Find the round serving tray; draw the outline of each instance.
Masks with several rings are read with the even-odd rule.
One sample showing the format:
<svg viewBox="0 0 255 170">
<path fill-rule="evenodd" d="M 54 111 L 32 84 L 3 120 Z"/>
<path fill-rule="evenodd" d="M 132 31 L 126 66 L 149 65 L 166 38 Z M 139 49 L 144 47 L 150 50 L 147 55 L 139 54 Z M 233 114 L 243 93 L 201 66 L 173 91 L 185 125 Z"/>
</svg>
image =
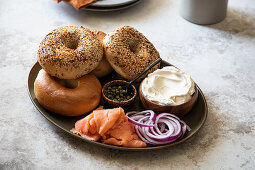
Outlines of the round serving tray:
<svg viewBox="0 0 255 170">
<path fill-rule="evenodd" d="M 173 146 L 182 143 L 191 137 L 198 132 L 205 122 L 207 117 L 208 111 L 206 100 L 200 88 L 197 85 L 198 93 L 198 97 L 197 101 L 195 105 L 192 109 L 187 115 L 180 117 L 183 120 L 190 126 L 191 129 L 192 130 L 185 134 L 183 138 L 173 143 L 167 145 L 157 146 L 149 146 L 145 148 L 127 148 L 123 147 L 104 144 L 100 142 L 96 142 L 88 140 L 69 131 L 73 128 L 76 121 L 86 116 L 86 115 L 74 117 L 67 117 L 55 114 L 49 111 L 40 105 L 35 96 L 34 91 L 34 82 L 37 76 L 38 72 L 42 69 L 38 62 L 37 62 L 30 71 L 28 78 L 28 90 L 30 98 L 32 102 L 38 111 L 50 122 L 67 133 L 82 140 L 91 144 L 97 145 L 103 147 L 119 150 L 137 151 L 154 150 L 161 149 Z M 128 107 L 129 108 L 124 108 L 125 112 L 137 110 L 138 111 L 144 110 L 141 104 L 138 95 L 133 104 Z M 107 76 L 100 80 L 102 86 L 109 81 L 116 79 L 122 79 L 116 72 L 112 72 L 109 76 Z M 172 64 L 170 64 L 162 60 L 160 67 L 168 66 Z M 136 83 L 135 85 L 138 90 L 139 84 L 140 83 Z M 102 99 L 100 105 L 104 106 L 104 103 Z"/>
</svg>

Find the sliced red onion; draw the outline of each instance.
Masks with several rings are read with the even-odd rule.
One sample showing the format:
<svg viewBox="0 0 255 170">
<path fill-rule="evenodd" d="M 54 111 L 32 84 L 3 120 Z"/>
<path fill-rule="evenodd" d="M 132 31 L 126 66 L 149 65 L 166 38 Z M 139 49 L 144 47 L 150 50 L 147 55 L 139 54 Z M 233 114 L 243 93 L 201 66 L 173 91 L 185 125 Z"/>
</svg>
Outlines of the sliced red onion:
<svg viewBox="0 0 255 170">
<path fill-rule="evenodd" d="M 140 115 L 146 115 L 146 116 L 150 115 L 150 120 L 151 120 L 155 121 L 156 117 L 156 115 L 154 111 L 150 110 L 147 110 L 139 112 L 135 111 L 126 113 L 127 116 L 130 117 L 130 115 L 137 115 L 135 116 Z"/>
<path fill-rule="evenodd" d="M 185 126 L 186 126 L 187 130 L 190 131 L 191 131 L 191 129 L 184 121 L 180 120 L 181 123 Z"/>
<path fill-rule="evenodd" d="M 126 115 L 127 115 L 130 122 L 136 125 L 146 127 L 153 127 L 154 125 L 153 121 L 154 122 L 156 118 L 156 113 L 151 110 L 145 110 L 147 111 L 137 112 L 135 111 L 126 113 Z M 138 123 L 138 120 L 142 120 L 144 121 L 139 121 Z M 150 120 L 148 124 L 147 120 Z"/>
<path fill-rule="evenodd" d="M 128 118 L 131 123 L 135 124 L 135 128 L 136 132 L 140 139 L 144 141 L 146 143 L 153 145 L 162 145 L 171 143 L 184 136 L 186 132 L 191 130 L 189 126 L 183 121 L 181 120 L 176 116 L 172 114 L 168 113 L 161 113 L 157 115 L 151 110 L 145 110 L 147 111 L 137 112 L 128 112 L 127 114 Z"/>
</svg>

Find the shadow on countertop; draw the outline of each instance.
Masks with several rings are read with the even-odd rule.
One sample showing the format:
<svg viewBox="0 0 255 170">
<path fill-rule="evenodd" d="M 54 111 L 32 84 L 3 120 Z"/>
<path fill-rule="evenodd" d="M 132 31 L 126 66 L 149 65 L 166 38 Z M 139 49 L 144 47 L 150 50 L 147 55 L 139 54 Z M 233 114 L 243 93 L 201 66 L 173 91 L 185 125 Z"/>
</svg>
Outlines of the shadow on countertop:
<svg viewBox="0 0 255 170">
<path fill-rule="evenodd" d="M 221 22 L 217 24 L 207 26 L 214 29 L 216 29 L 227 32 L 231 34 L 235 34 L 241 36 L 249 37 L 254 38 L 255 36 L 255 16 L 247 11 L 241 11 L 237 9 L 231 8 L 229 8 L 227 13 L 227 17 Z"/>
</svg>

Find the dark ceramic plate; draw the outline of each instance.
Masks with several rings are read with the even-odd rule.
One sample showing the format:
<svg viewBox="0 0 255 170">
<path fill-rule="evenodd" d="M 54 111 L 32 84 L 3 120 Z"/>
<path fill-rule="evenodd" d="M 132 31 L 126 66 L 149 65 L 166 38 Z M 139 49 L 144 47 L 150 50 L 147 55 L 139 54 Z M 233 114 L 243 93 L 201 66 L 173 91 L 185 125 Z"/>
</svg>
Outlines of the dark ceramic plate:
<svg viewBox="0 0 255 170">
<path fill-rule="evenodd" d="M 73 136 L 81 139 L 89 143 L 97 145 L 103 147 L 119 150 L 137 151 L 154 150 L 161 149 L 173 146 L 183 142 L 190 138 L 200 130 L 204 123 L 206 119 L 208 111 L 207 104 L 204 96 L 200 88 L 197 85 L 198 91 L 198 99 L 195 105 L 191 111 L 186 115 L 180 118 L 186 122 L 190 127 L 191 131 L 185 134 L 183 138 L 171 144 L 160 146 L 154 146 L 143 148 L 128 148 L 110 145 L 105 144 L 98 142 L 90 141 L 70 132 L 70 131 L 74 126 L 75 122 L 86 116 L 71 117 L 67 117 L 58 115 L 51 112 L 47 110 L 40 105 L 35 97 L 34 90 L 34 82 L 37 76 L 38 72 L 42 69 L 38 62 L 32 67 L 32 68 L 29 74 L 28 81 L 28 89 L 30 98 L 32 102 L 38 111 L 48 120 L 53 124 L 64 131 Z M 127 108 L 124 108 L 126 112 L 135 110 L 139 111 L 143 110 L 142 106 L 139 99 L 138 94 L 134 102 L 134 103 Z M 116 79 L 122 79 L 115 71 L 107 77 L 100 79 L 102 86 L 107 82 Z M 167 66 L 172 64 L 167 63 L 166 61 L 161 62 L 161 67 Z M 138 90 L 139 83 L 135 84 L 135 85 Z M 99 105 L 104 105 L 103 99 Z"/>
</svg>

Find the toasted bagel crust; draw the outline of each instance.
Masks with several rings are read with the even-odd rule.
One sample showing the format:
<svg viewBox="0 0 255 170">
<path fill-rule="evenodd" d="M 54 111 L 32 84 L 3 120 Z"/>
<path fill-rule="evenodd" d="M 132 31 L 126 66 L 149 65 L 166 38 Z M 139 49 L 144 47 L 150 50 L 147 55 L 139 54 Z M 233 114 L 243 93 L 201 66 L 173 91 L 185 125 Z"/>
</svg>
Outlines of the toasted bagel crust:
<svg viewBox="0 0 255 170">
<path fill-rule="evenodd" d="M 105 54 L 104 54 L 102 59 L 99 64 L 92 72 L 94 74 L 98 77 L 103 77 L 111 73 L 113 69 L 112 68 L 108 61 L 107 60 L 105 56 Z M 103 47 L 103 40 L 106 35 L 105 33 L 99 30 L 95 29 L 90 29 L 88 30 L 95 34 L 101 43 Z"/>
<path fill-rule="evenodd" d="M 76 88 L 70 89 L 72 88 L 67 88 L 61 84 L 61 80 L 51 76 L 42 69 L 39 72 L 34 84 L 34 92 L 37 99 L 40 104 L 45 108 L 51 111 L 61 115 L 70 116 L 78 116 L 89 112 L 96 108 L 100 101 L 101 97 L 101 85 L 98 79 L 92 74 L 88 74 L 73 81 L 77 81 L 78 85 Z"/>
</svg>

